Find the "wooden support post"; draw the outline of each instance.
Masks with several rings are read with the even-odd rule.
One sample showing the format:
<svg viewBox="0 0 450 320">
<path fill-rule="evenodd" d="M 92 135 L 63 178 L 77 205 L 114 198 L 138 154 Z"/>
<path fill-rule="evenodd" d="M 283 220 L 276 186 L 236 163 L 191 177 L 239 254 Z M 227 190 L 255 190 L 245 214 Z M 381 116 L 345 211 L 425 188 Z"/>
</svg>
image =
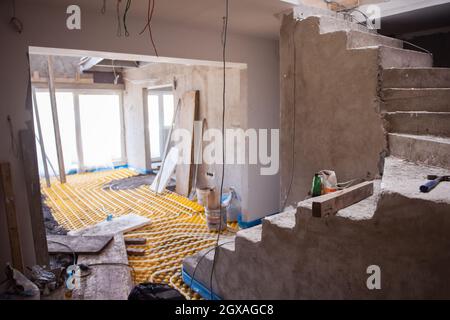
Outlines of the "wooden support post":
<svg viewBox="0 0 450 320">
<path fill-rule="evenodd" d="M 49 260 L 44 219 L 42 209 L 40 183 L 38 172 L 38 165 L 36 155 L 35 133 L 30 129 L 19 131 L 20 144 L 22 152 L 23 167 L 23 171 L 25 179 L 29 210 L 32 229 L 32 233 L 35 250 L 36 263 L 42 266 L 48 265 Z"/>
<path fill-rule="evenodd" d="M 44 169 L 45 176 L 46 182 L 47 187 L 50 188 L 51 186 L 48 168 L 47 161 L 47 159 L 45 151 L 44 142 L 42 132 L 38 107 L 37 105 L 36 92 L 35 88 L 34 87 L 32 90 L 32 97 L 34 109 L 34 113 L 36 121 L 39 138 L 42 161 Z"/>
<path fill-rule="evenodd" d="M 9 240 L 12 259 L 12 266 L 23 273 L 24 270 L 21 247 L 16 212 L 14 194 L 13 190 L 10 163 L 0 163 L 0 211 L 5 211 L 6 215 L 8 234 L 9 232 Z"/>
<path fill-rule="evenodd" d="M 315 217 L 321 217 L 337 213 L 340 210 L 356 203 L 365 199 L 373 194 L 373 181 L 369 181 L 371 182 L 366 182 L 350 187 L 349 188 L 314 198 L 312 205 L 312 215 Z"/>
<path fill-rule="evenodd" d="M 61 140 L 59 124 L 56 97 L 54 79 L 53 70 L 53 66 L 52 57 L 48 55 L 48 69 L 49 77 L 48 75 L 49 84 L 48 82 L 49 88 L 50 97 L 51 105 L 53 122 L 55 137 L 56 147 L 58 162 L 60 180 L 61 184 L 66 182 L 66 176 L 65 171 L 63 154 Z"/>
</svg>

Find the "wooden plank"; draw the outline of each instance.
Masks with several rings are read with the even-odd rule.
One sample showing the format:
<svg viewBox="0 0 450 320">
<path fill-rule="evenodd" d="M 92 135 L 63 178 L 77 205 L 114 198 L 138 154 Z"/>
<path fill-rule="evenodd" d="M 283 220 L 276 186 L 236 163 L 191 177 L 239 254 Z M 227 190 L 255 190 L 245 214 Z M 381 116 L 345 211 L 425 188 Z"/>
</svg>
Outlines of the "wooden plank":
<svg viewBox="0 0 450 320">
<path fill-rule="evenodd" d="M 129 248 L 127 248 L 127 254 L 133 256 L 144 256 L 145 254 L 145 249 Z"/>
<path fill-rule="evenodd" d="M 47 187 L 50 188 L 51 186 L 48 168 L 47 159 L 45 151 L 44 141 L 42 131 L 39 113 L 36 96 L 36 91 L 34 87 L 32 90 L 32 98 L 33 102 L 34 112 L 36 123 L 36 127 L 37 127 L 40 144 L 40 148 L 42 160 L 46 182 Z"/>
<path fill-rule="evenodd" d="M 198 114 L 199 104 L 199 91 L 188 91 L 183 96 L 177 128 L 187 130 L 190 134 L 191 137 L 189 145 L 186 146 L 185 150 L 181 150 L 181 155 L 186 159 L 190 159 L 190 164 L 178 164 L 176 170 L 176 192 L 181 195 L 188 196 L 192 183 L 192 177 L 191 172 L 193 165 L 193 138 L 194 122 Z"/>
<path fill-rule="evenodd" d="M 49 76 L 48 80 L 49 91 L 51 106 L 53 122 L 55 138 L 57 158 L 58 158 L 58 162 L 60 181 L 62 183 L 66 183 L 66 177 L 62 147 L 58 115 L 55 89 L 55 85 L 53 75 L 53 66 L 52 57 L 48 55 L 48 72 Z"/>
<path fill-rule="evenodd" d="M 331 215 L 336 213 L 340 210 L 356 203 L 365 199 L 373 194 L 373 181 L 369 181 L 371 182 L 366 182 L 332 193 L 315 198 L 314 199 L 312 205 L 312 215 L 315 217 L 322 217 L 327 215 Z"/>
<path fill-rule="evenodd" d="M 81 229 L 70 231 L 68 235 L 81 235 L 85 236 L 90 235 L 96 236 L 97 235 L 112 235 L 129 231 L 145 226 L 150 224 L 150 219 L 138 215 L 132 214 L 122 216 L 113 218 L 111 221 L 103 221 L 91 226 Z"/>
<path fill-rule="evenodd" d="M 72 300 L 127 300 L 128 296 L 131 291 L 133 285 L 132 278 L 132 269 L 126 265 L 128 262 L 124 240 L 122 234 L 116 234 L 113 239 L 99 255 L 88 255 L 84 254 L 78 256 L 78 263 L 83 264 L 90 265 L 90 275 L 82 278 L 81 277 L 80 286 L 73 291 Z"/>
<path fill-rule="evenodd" d="M 144 238 L 125 238 L 125 244 L 128 245 L 145 245 L 147 240 Z"/>
<path fill-rule="evenodd" d="M 20 240 L 14 196 L 12 182 L 10 163 L 0 163 L 0 204 L 2 207 L 0 209 L 6 213 L 7 227 L 9 235 L 9 240 L 12 259 L 12 266 L 21 272 L 25 271 L 24 270 Z"/>
<path fill-rule="evenodd" d="M 48 252 L 53 254 L 60 253 L 71 253 L 73 252 L 83 254 L 93 254 L 98 253 L 103 250 L 106 246 L 113 238 L 113 236 L 77 236 L 55 235 L 47 235 L 48 248 Z"/>
<path fill-rule="evenodd" d="M 23 171 L 25 179 L 29 211 L 31 222 L 33 239 L 35 247 L 35 251 L 36 263 L 43 266 L 49 263 L 46 236 L 46 232 L 42 210 L 41 197 L 40 180 L 38 172 L 38 165 L 36 155 L 37 154 L 36 150 L 35 135 L 32 129 L 19 131 L 19 136 L 22 155 Z"/>
</svg>

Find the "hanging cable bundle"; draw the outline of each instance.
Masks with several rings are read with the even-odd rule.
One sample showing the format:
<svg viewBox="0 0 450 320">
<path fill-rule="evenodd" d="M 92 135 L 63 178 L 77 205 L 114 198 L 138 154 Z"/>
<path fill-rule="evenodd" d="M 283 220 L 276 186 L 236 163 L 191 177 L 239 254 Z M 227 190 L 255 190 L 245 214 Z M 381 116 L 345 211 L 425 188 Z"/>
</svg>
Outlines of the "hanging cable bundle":
<svg viewBox="0 0 450 320">
<path fill-rule="evenodd" d="M 122 36 L 121 21 L 120 8 L 121 0 L 117 0 L 116 6 L 117 22 L 117 36 L 120 37 Z"/>
<path fill-rule="evenodd" d="M 15 0 L 13 0 L 11 1 L 12 9 L 12 16 L 9 22 L 18 33 L 22 33 L 23 29 L 23 24 L 21 20 L 16 17 L 16 9 Z"/>
<path fill-rule="evenodd" d="M 103 0 L 103 2 L 101 10 L 101 14 L 103 14 L 103 16 L 106 12 L 106 0 Z"/>
<path fill-rule="evenodd" d="M 155 8 L 155 1 L 157 0 L 148 0 L 148 7 L 147 18 L 147 22 L 142 31 L 139 33 L 140 35 L 144 33 L 147 28 L 149 32 L 149 34 L 150 40 L 154 50 L 157 57 L 159 57 L 158 53 L 153 37 L 152 32 L 151 23 L 153 16 Z"/>
<path fill-rule="evenodd" d="M 131 4 L 132 0 L 127 0 L 126 6 L 123 17 L 123 24 L 125 32 L 125 36 L 128 37 L 129 35 L 129 34 L 126 21 L 128 12 L 131 6 Z"/>
</svg>

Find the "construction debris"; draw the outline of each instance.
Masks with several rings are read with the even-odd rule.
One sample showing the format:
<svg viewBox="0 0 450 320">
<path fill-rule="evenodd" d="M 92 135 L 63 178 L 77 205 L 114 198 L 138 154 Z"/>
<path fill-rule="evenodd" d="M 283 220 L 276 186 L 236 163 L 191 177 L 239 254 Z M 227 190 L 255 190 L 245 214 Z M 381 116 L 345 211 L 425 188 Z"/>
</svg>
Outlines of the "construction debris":
<svg viewBox="0 0 450 320">
<path fill-rule="evenodd" d="M 112 240 L 113 236 L 69 236 L 51 235 L 47 236 L 48 245 L 48 249 L 49 253 L 68 253 L 72 254 L 73 253 L 94 254 L 99 252 L 103 250 L 108 243 Z"/>
<path fill-rule="evenodd" d="M 150 224 L 150 219 L 137 215 L 133 214 L 130 214 L 119 217 L 113 218 L 113 221 L 103 221 L 91 226 L 85 228 L 72 231 L 69 232 L 69 235 L 75 236 L 76 235 L 81 235 L 85 236 L 90 235 L 114 235 L 120 233 L 122 233 L 136 229 Z"/>
</svg>

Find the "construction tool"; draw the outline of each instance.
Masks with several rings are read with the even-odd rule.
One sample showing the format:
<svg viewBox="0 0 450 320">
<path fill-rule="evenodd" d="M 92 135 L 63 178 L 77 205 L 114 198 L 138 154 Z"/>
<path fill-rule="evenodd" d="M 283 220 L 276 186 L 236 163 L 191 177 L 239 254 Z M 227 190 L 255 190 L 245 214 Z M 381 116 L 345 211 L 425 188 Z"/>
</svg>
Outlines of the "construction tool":
<svg viewBox="0 0 450 320">
<path fill-rule="evenodd" d="M 444 176 L 428 175 L 427 178 L 429 181 L 426 183 L 420 186 L 420 191 L 424 193 L 427 193 L 434 189 L 436 186 L 442 182 L 446 182 L 450 181 L 450 176 Z"/>
</svg>

